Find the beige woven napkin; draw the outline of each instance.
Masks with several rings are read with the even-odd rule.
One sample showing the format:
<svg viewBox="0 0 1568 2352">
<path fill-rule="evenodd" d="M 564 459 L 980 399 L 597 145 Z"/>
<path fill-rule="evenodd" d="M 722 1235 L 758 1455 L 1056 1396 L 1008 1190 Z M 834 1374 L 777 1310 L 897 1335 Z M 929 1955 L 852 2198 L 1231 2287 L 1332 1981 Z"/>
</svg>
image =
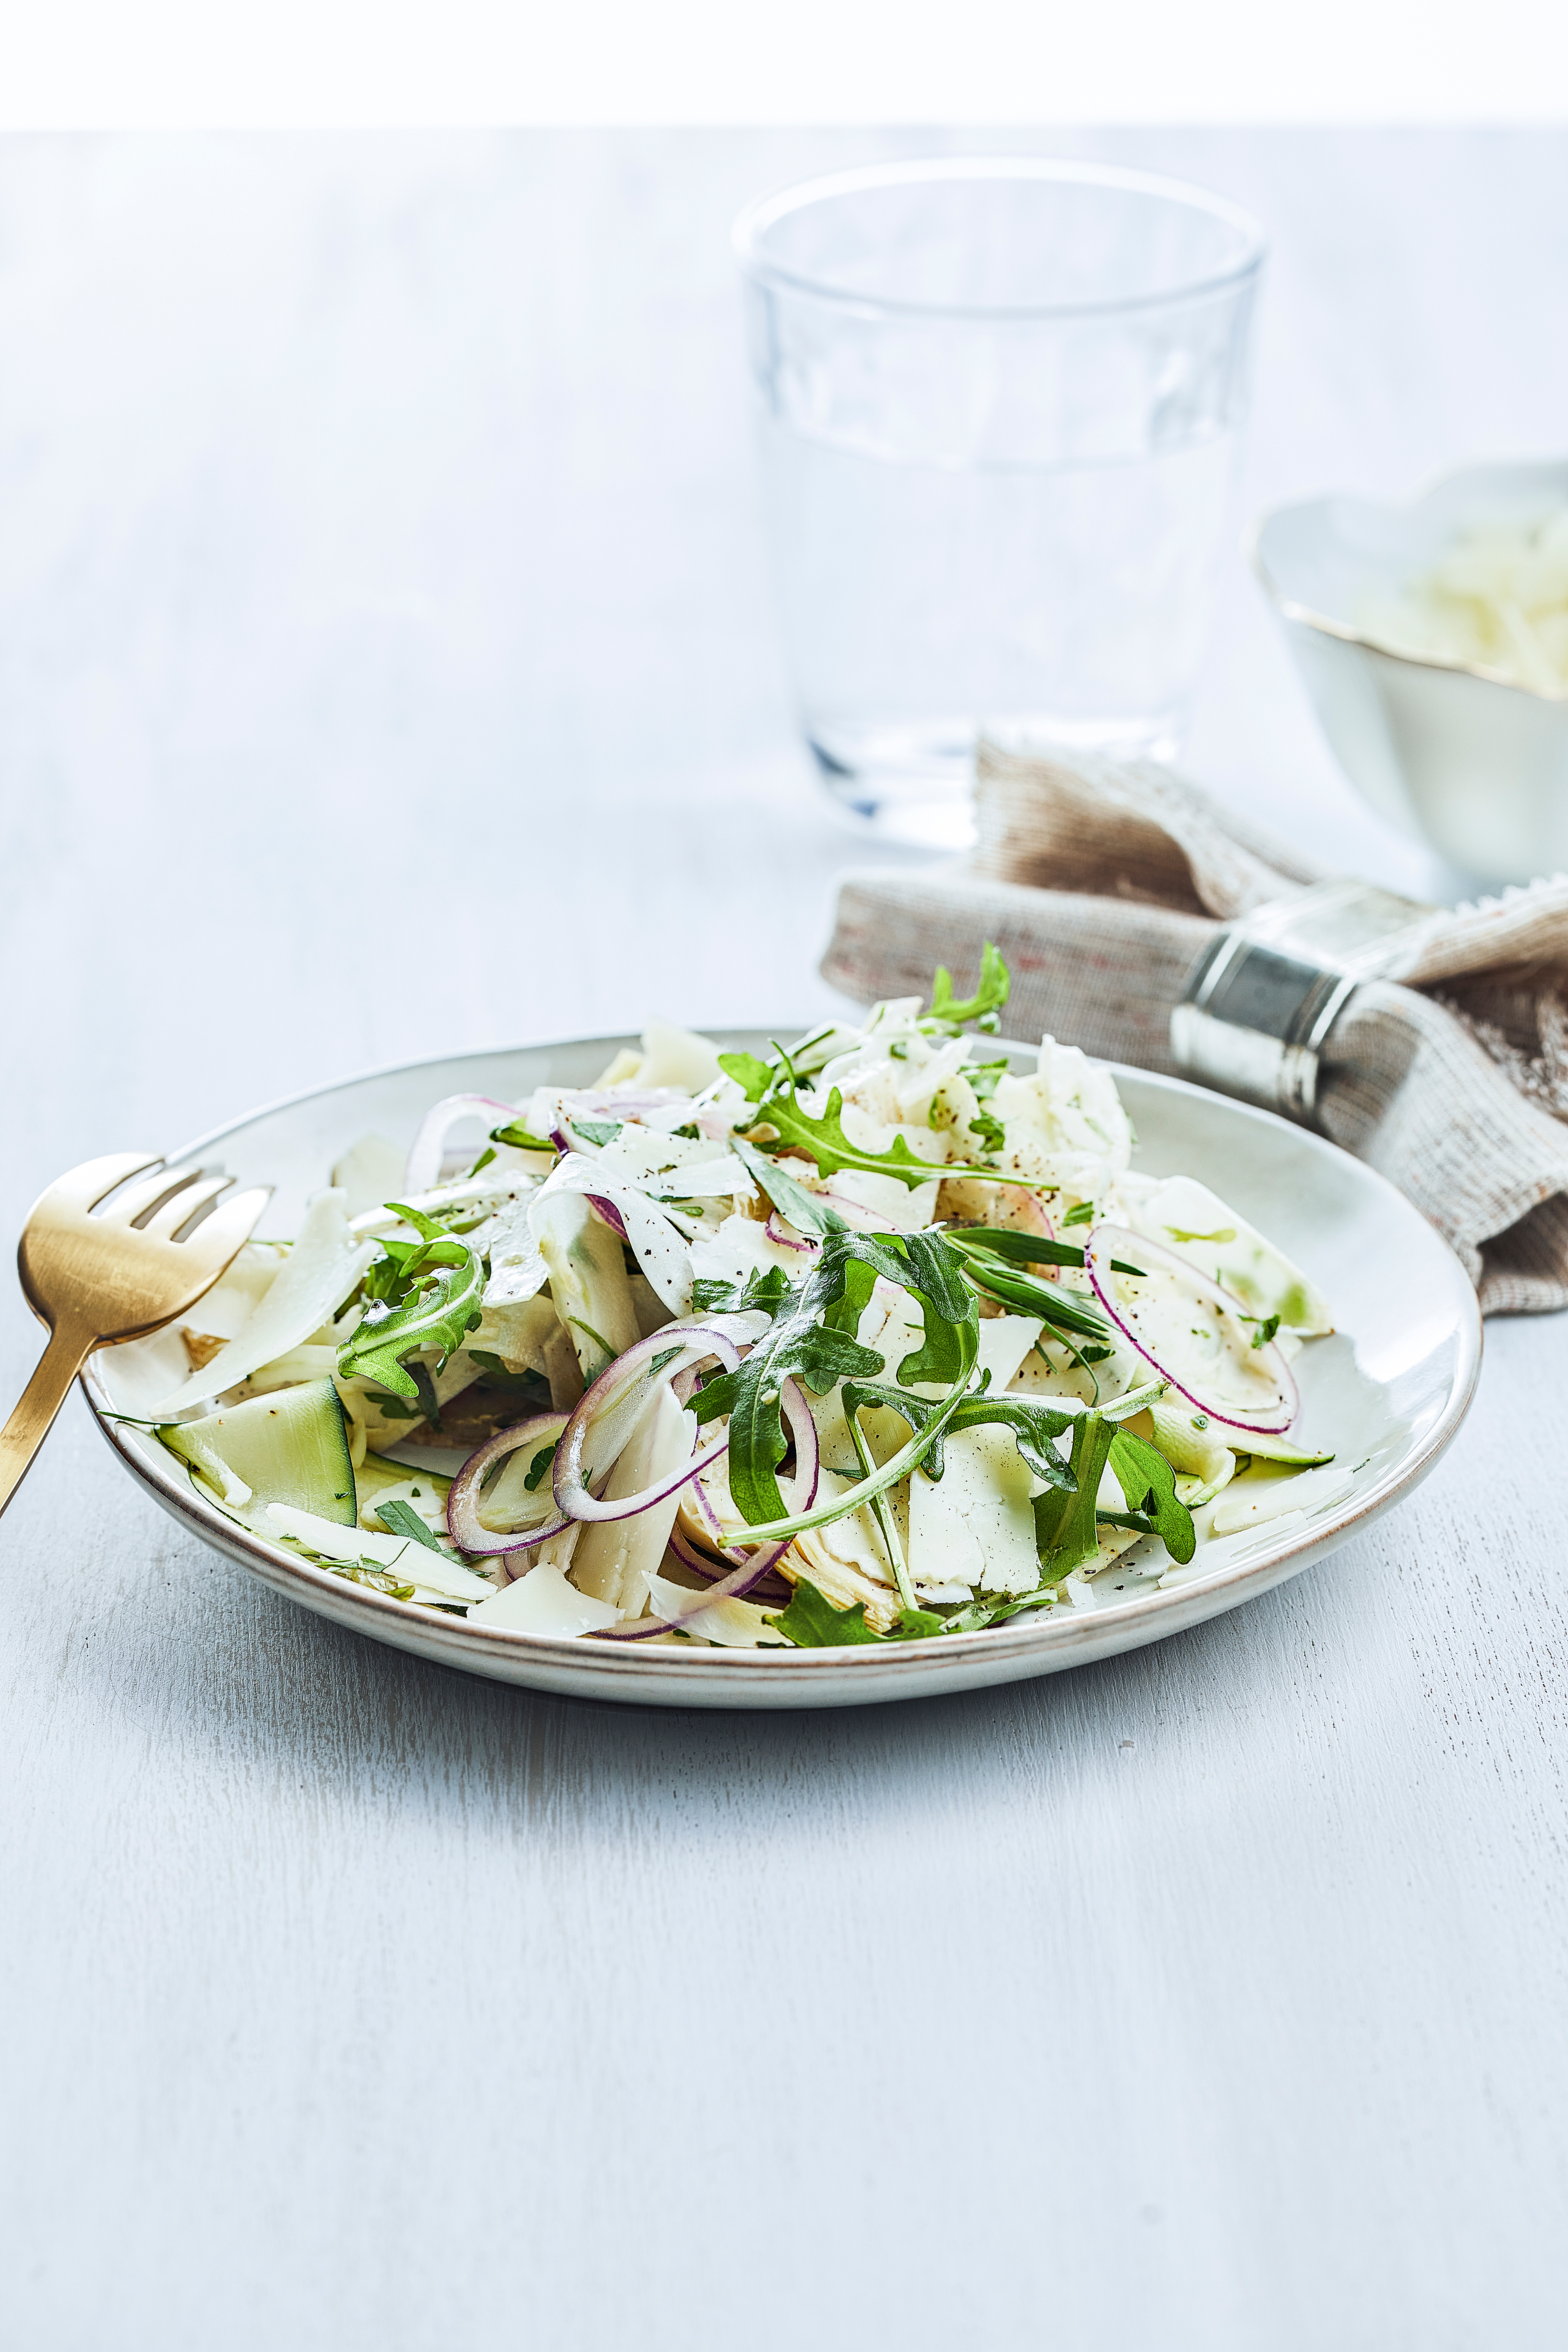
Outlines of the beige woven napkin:
<svg viewBox="0 0 1568 2352">
<path fill-rule="evenodd" d="M 983 745 L 978 764 L 978 847 L 963 862 L 940 868 L 858 874 L 845 880 L 823 974 L 858 1001 L 924 992 L 934 963 L 946 962 L 961 987 L 976 968 L 981 940 L 995 940 L 1014 975 L 1007 1028 L 1023 1037 L 1047 1031 L 1097 1055 L 1170 1072 L 1169 1013 L 1215 924 L 1333 874 L 1286 847 L 1163 767 L 1023 758 Z M 1407 940 L 1394 978 L 1363 983 L 1332 1031 L 1322 1057 L 1318 1104 L 1326 1132 L 1397 1184 L 1448 1240 L 1475 1279 L 1484 1312 L 1544 1310 L 1568 1304 L 1568 877 L 1433 914 Z"/>
</svg>

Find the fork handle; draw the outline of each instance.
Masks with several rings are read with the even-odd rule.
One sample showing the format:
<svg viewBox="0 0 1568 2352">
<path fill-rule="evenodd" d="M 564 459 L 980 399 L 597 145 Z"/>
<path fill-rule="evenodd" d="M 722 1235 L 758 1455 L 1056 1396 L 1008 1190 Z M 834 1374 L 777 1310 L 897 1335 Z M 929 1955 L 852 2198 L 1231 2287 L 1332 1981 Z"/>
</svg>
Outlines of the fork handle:
<svg viewBox="0 0 1568 2352">
<path fill-rule="evenodd" d="M 54 1332 L 22 1396 L 0 1433 L 0 1514 L 4 1511 L 51 1427 L 77 1374 L 96 1344 L 96 1336 L 63 1326 Z"/>
</svg>

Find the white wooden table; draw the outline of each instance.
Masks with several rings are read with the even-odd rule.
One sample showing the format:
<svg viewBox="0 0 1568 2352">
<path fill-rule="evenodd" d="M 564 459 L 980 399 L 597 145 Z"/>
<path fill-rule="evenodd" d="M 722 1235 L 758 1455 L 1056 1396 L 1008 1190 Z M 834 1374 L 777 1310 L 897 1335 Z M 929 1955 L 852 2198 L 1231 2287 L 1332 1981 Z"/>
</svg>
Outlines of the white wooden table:
<svg viewBox="0 0 1568 2352">
<path fill-rule="evenodd" d="M 3 1527 L 5 2337 L 21 2352 L 789 2347 L 1521 2348 L 1560 2344 L 1565 2178 L 1563 1391 L 1568 1328 L 1552 1320 L 1492 1327 L 1480 1397 L 1460 1443 L 1407 1509 L 1292 1585 L 1207 1629 L 1104 1667 L 952 1703 L 784 1720 L 590 1710 L 447 1675 L 300 1615 L 176 1531 L 121 1475 L 76 1400 Z M 792 736 L 753 521 L 729 215 L 746 194 L 822 163 L 934 143 L 878 134 L 16 142 L 0 150 L 0 803 L 5 1231 L 56 1170 L 107 1148 L 171 1145 L 246 1106 L 384 1059 L 672 1016 L 764 1022 L 812 1013 L 834 875 L 864 854 L 820 809 Z M 1169 133 L 1048 141 L 1200 176 L 1258 206 L 1275 234 L 1247 503 L 1335 484 L 1393 490 L 1465 454 L 1561 449 L 1568 140 L 1548 136 Z M 1192 765 L 1289 830 L 1406 887 L 1431 881 L 1338 780 L 1238 556 L 1194 736 Z M 37 1339 L 16 1294 L 0 1304 L 0 1376 L 15 1393 Z"/>
</svg>

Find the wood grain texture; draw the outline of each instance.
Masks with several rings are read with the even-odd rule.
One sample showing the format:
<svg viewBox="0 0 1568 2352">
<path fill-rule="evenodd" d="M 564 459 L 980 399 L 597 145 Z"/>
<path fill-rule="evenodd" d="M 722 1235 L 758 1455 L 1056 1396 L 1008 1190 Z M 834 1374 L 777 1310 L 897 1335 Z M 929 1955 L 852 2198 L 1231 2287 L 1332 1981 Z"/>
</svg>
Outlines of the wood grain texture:
<svg viewBox="0 0 1568 2352">
<path fill-rule="evenodd" d="M 27 2352 L 227 2352 L 844 2346 L 1510 2352 L 1559 2343 L 1565 2208 L 1565 1557 L 1560 1497 L 1562 1323 L 1494 1325 L 1479 1402 L 1452 1454 L 1406 1509 L 1289 1587 L 1196 1633 L 1077 1675 L 942 1703 L 780 1720 L 587 1708 L 470 1681 L 360 1642 L 290 1608 L 179 1532 L 132 1487 L 74 1400 L 0 1530 L 5 1828 L 0 2255 L 6 2341 Z M 382 1058 L 633 1022 L 655 996 L 678 1018 L 769 1019 L 827 1002 L 813 972 L 835 873 L 864 854 L 817 813 L 790 737 L 753 532 L 725 220 L 742 195 L 805 168 L 917 142 L 845 134 L 16 143 L 1 153 L 0 793 L 5 1230 L 57 1169 L 116 1144 L 178 1139 L 244 1106 Z M 1154 133 L 1054 141 L 1205 178 L 1265 212 L 1277 243 L 1252 465 L 1258 496 L 1343 481 L 1388 489 L 1449 456 L 1556 445 L 1564 139 Z M 1196 764 L 1261 814 L 1406 888 L 1430 880 L 1339 782 L 1237 563 L 1197 726 Z M 16 1294 L 0 1311 L 0 1380 L 17 1391 L 37 1339 Z M 418 857 L 367 882 L 365 847 L 425 830 Z"/>
</svg>

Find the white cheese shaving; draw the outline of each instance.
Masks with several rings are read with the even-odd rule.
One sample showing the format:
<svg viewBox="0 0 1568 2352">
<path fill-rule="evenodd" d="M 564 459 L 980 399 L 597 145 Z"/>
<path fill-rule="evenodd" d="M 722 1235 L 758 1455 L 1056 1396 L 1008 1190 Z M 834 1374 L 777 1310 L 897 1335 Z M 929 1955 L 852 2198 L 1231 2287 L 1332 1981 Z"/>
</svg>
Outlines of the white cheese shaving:
<svg viewBox="0 0 1568 2352">
<path fill-rule="evenodd" d="M 308 1340 L 334 1316 L 376 1255 L 376 1244 L 360 1241 L 347 1223 L 345 1194 L 335 1187 L 321 1193 L 309 1206 L 289 1255 L 237 1334 L 204 1366 L 153 1410 L 166 1417 L 221 1394 Z"/>
</svg>

